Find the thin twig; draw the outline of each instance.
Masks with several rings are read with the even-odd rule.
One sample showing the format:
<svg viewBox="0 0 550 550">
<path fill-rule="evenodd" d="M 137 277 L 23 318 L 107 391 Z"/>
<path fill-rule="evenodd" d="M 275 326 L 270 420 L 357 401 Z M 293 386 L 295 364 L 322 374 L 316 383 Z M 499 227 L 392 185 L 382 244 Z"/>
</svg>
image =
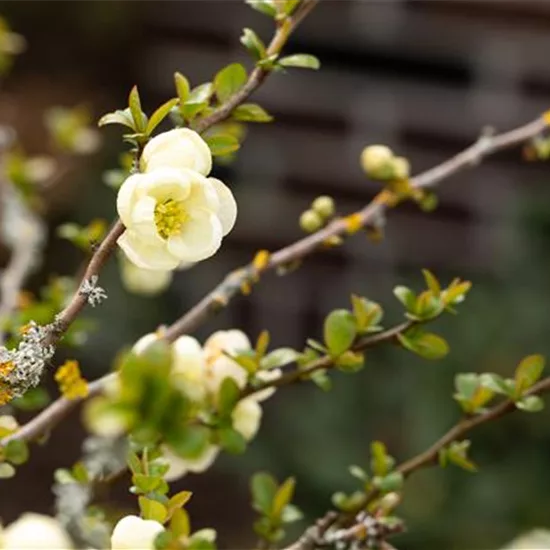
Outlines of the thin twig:
<svg viewBox="0 0 550 550">
<path fill-rule="evenodd" d="M 212 114 L 198 121 L 194 129 L 200 133 L 204 131 L 227 118 L 237 106 L 244 102 L 262 83 L 270 73 L 270 70 L 259 67 L 255 67 L 244 86 L 226 102 L 215 110 Z M 319 0 L 303 0 L 303 1 L 292 16 L 282 20 L 278 28 L 266 50 L 266 57 L 279 54 L 293 32 L 300 23 L 311 11 L 318 4 Z"/>
<path fill-rule="evenodd" d="M 524 143 L 540 134 L 548 126 L 542 116 L 532 122 L 514 130 L 494 136 L 484 136 L 471 146 L 447 161 L 411 179 L 411 185 L 418 189 L 433 187 L 441 181 L 467 168 L 475 166 L 487 156 L 508 148 Z M 244 284 L 253 280 L 260 274 L 253 263 L 229 273 L 223 281 L 182 317 L 167 329 L 166 336 L 171 341 L 181 335 L 192 332 L 212 314 L 226 306 L 229 302 L 241 289 Z M 314 252 L 332 237 L 345 235 L 348 231 L 348 225 L 345 218 L 338 218 L 319 231 L 273 253 L 270 257 L 268 265 L 262 268 L 262 272 L 274 270 L 302 259 Z M 366 226 L 374 222 L 386 209 L 392 197 L 390 192 L 383 190 L 373 200 L 357 213 L 357 218 L 362 226 Z"/>
<path fill-rule="evenodd" d="M 301 369 L 297 368 L 284 374 L 278 378 L 267 382 L 256 387 L 247 387 L 242 393 L 242 398 L 255 394 L 269 388 L 277 388 L 308 379 L 316 372 L 333 367 L 335 364 L 334 358 L 328 355 L 326 355 L 308 364 L 307 368 Z M 370 336 L 366 336 L 362 338 L 352 347 L 352 351 L 357 352 L 361 352 L 380 343 L 389 342 L 397 338 L 398 335 L 407 331 L 414 324 L 411 320 L 397 326 Z"/>
<path fill-rule="evenodd" d="M 488 409 L 479 415 L 465 417 L 451 428 L 429 448 L 399 465 L 395 470 L 406 477 L 423 468 L 437 464 L 440 452 L 452 443 L 461 440 L 475 428 L 483 424 L 489 423 L 517 410 L 514 400 L 506 400 Z M 310 526 L 299 539 L 283 550 L 313 550 L 316 546 L 309 533 L 313 533 Z M 524 395 L 540 395 L 550 392 L 550 376 L 536 383 Z M 375 500 L 379 494 L 378 490 L 371 490 L 357 505 L 356 510 L 362 509 Z M 331 518 L 334 524 L 334 511 L 328 511 L 318 522 L 326 518 Z"/>
</svg>

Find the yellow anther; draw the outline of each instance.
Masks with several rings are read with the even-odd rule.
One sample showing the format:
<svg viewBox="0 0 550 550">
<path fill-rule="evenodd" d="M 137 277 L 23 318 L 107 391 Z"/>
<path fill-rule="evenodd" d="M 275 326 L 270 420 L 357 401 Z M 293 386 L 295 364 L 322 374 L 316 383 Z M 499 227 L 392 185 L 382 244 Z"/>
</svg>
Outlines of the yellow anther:
<svg viewBox="0 0 550 550">
<path fill-rule="evenodd" d="M 162 238 L 167 239 L 171 236 L 177 235 L 181 230 L 188 216 L 184 210 L 182 202 L 179 202 L 172 199 L 168 199 L 157 204 L 154 213 L 154 219 L 157 230 L 159 234 Z"/>
</svg>

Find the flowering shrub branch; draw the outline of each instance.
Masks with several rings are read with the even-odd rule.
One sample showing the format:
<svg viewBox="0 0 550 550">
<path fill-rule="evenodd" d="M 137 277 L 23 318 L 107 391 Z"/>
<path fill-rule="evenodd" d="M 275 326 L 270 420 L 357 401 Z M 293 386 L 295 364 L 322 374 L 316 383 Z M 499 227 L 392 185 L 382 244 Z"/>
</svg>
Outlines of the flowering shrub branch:
<svg viewBox="0 0 550 550">
<path fill-rule="evenodd" d="M 367 146 L 359 159 L 366 174 L 383 185 L 383 189 L 359 211 L 339 217 L 332 197 L 318 196 L 301 216 L 298 224 L 309 235 L 277 251 L 259 250 L 250 263 L 228 274 L 221 283 L 172 325 L 141 337 L 119 361 L 115 372 L 90 383 L 83 378 L 77 361 L 68 359 L 54 374 L 62 396 L 21 427 L 13 416 L 0 415 L 0 477 L 11 477 L 30 454 L 27 444 L 47 434 L 82 401 L 84 426 L 92 435 L 84 441 L 82 460 L 55 473 L 56 519 L 26 514 L 0 534 L 2 549 L 41 545 L 37 532 L 59 547 L 102 547 L 168 550 L 214 550 L 216 534 L 211 528 L 193 531 L 185 506 L 192 494 L 185 490 L 171 495 L 169 483 L 189 473 L 205 472 L 222 452 L 243 453 L 260 428 L 264 402 L 282 387 L 307 380 L 328 391 L 333 370 L 353 374 L 364 367 L 366 349 L 389 342 L 428 360 L 442 359 L 450 350 L 444 338 L 426 330 L 426 325 L 448 312 L 454 314 L 472 285 L 457 278 L 444 288 L 433 273 L 423 269 L 425 288 L 418 293 L 402 285 L 393 290 L 404 310 L 405 321 L 384 329 L 380 304 L 354 294 L 349 309 L 334 309 L 324 320 L 322 341 L 308 339 L 302 351 L 286 348 L 269 350 L 270 334 L 263 330 L 254 343 L 239 329 L 217 331 L 202 343 L 189 335 L 240 293 L 247 295 L 268 270 L 286 275 L 314 252 L 344 244 L 344 239 L 361 231 L 379 238 L 387 210 L 409 199 L 427 211 L 435 207 L 434 185 L 504 149 L 524 144 L 539 158 L 548 158 L 544 132 L 550 124 L 549 112 L 528 124 L 500 135 L 487 129 L 473 145 L 434 168 L 411 178 L 409 161 L 384 145 Z M 25 397 L 38 385 L 59 344 L 80 344 L 87 330 L 78 331 L 86 304 L 95 307 L 108 297 L 100 282 L 100 272 L 118 246 L 121 251 L 121 274 L 126 286 L 150 295 L 163 289 L 171 280 L 172 272 L 215 255 L 235 223 L 238 206 L 228 185 L 211 176 L 213 157 L 231 158 L 243 140 L 243 122 L 267 123 L 273 119 L 260 105 L 244 103 L 270 73 L 292 68 L 319 69 L 319 61 L 310 54 L 280 55 L 290 35 L 317 4 L 319 0 L 245 0 L 250 6 L 273 19 L 277 30 L 267 47 L 252 29 L 244 29 L 241 41 L 255 61 L 251 72 L 237 62 L 222 69 L 210 81 L 192 88 L 184 74 L 174 73 L 175 97 L 167 100 L 149 116 L 142 110 L 138 87 L 131 89 L 127 108 L 103 115 L 98 125 L 119 124 L 130 130 L 123 138 L 133 146 L 106 180 L 117 190 L 116 206 L 119 216 L 103 239 L 107 223 L 96 219 L 85 228 L 70 223 L 60 227 L 57 234 L 91 255 L 80 281 L 57 281 L 44 289 L 39 303 L 18 307 L 17 300 L 44 232 L 32 211 L 34 172 L 37 165 L 44 171 L 44 159 L 28 159 L 18 151 L 12 151 L 3 194 L 5 214 L 31 223 L 26 242 L 1 235 L 15 251 L 1 281 L 0 315 L 9 343 L 0 347 L 0 406 Z M 353 494 L 334 493 L 333 508 L 286 550 L 312 550 L 325 547 L 392 550 L 386 539 L 405 530 L 404 522 L 394 514 L 400 502 L 405 478 L 419 469 L 439 462 L 442 467 L 452 464 L 471 472 L 478 469 L 468 456 L 470 441 L 463 439 L 473 428 L 515 411 L 537 412 L 545 406 L 540 396 L 550 390 L 550 378 L 541 379 L 545 360 L 537 354 L 522 359 L 511 379 L 492 373 L 467 373 L 456 375 L 454 399 L 463 411 L 462 419 L 426 451 L 399 465 L 382 442 L 372 441 L 369 467 L 350 466 L 350 473 L 361 483 Z M 280 482 L 264 471 L 251 479 L 252 506 L 258 515 L 253 527 L 263 544 L 274 548 L 285 535 L 286 525 L 303 517 L 293 501 L 296 481 L 292 476 Z M 88 153 L 96 148 L 98 137 L 84 109 L 54 109 L 45 121 L 58 147 L 66 153 Z M 131 474 L 131 487 L 140 515 L 122 517 L 112 529 L 105 517 L 91 506 L 98 488 L 116 480 L 128 469 Z M 0 20 L 0 43 L 4 43 L 3 55 L 13 55 L 15 34 Z M 175 128 L 152 135 L 169 118 Z M 11 183 L 18 200 L 11 201 Z"/>
</svg>

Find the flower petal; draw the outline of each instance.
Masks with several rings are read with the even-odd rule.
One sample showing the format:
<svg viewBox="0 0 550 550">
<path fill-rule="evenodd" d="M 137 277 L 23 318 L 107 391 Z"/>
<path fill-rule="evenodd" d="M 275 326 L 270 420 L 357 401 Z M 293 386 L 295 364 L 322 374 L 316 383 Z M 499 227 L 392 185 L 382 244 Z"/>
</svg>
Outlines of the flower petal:
<svg viewBox="0 0 550 550">
<path fill-rule="evenodd" d="M 233 428 L 239 432 L 247 440 L 251 440 L 257 433 L 259 428 L 262 415 L 262 408 L 257 402 L 257 401 L 251 398 L 247 398 L 240 401 L 236 406 L 232 413 L 232 418 Z"/>
<path fill-rule="evenodd" d="M 202 210 L 194 212 L 188 212 L 190 218 L 185 223 L 179 235 L 169 237 L 167 241 L 167 247 L 169 251 L 173 256 L 178 258 L 178 264 L 182 261 L 193 262 L 203 260 L 211 256 L 217 251 L 221 244 L 222 238 L 222 229 L 221 224 L 216 215 L 208 211 Z"/>
<path fill-rule="evenodd" d="M 116 525 L 111 536 L 111 550 L 131 550 L 140 549 L 145 550 L 154 548 L 154 541 L 158 534 L 165 530 L 162 524 L 154 520 L 145 520 L 137 516 L 129 515 L 121 519 Z"/>
<path fill-rule="evenodd" d="M 185 210 L 191 212 L 198 209 L 209 210 L 215 212 L 219 211 L 220 204 L 216 190 L 214 186 L 210 181 L 210 178 L 206 178 L 196 171 L 187 170 L 185 171 L 191 182 L 191 191 L 185 202 Z"/>
<path fill-rule="evenodd" d="M 230 189 L 220 180 L 211 177 L 207 179 L 214 187 L 216 191 L 220 205 L 217 215 L 221 222 L 223 230 L 223 234 L 226 235 L 231 231 L 235 223 L 237 215 L 237 205 L 234 197 Z"/>
<path fill-rule="evenodd" d="M 158 233 L 155 221 L 155 215 L 156 201 L 153 197 L 147 196 L 138 200 L 134 205 L 131 215 L 130 225 L 125 227 L 141 239 L 154 246 L 161 247 L 165 244 L 163 239 Z"/>
<path fill-rule="evenodd" d="M 118 191 L 117 198 L 117 212 L 123 223 L 126 227 L 131 221 L 131 215 L 136 196 L 135 192 L 138 185 L 142 182 L 143 176 L 142 174 L 135 174 L 128 177 L 122 184 Z"/>
<path fill-rule="evenodd" d="M 189 195 L 191 191 L 191 178 L 187 171 L 166 167 L 160 167 L 160 168 L 142 175 L 142 179 L 140 183 L 139 190 L 142 194 L 152 197 L 157 201 L 163 201 L 169 199 L 177 201 L 185 200 Z"/>
<path fill-rule="evenodd" d="M 185 335 L 180 337 L 173 343 L 174 357 L 172 372 L 176 386 L 180 387 L 184 394 L 194 401 L 200 401 L 204 398 L 206 390 L 204 380 L 206 373 L 206 365 L 204 359 L 202 348 L 197 340 L 190 336 Z"/>
<path fill-rule="evenodd" d="M 154 270 L 171 270 L 176 268 L 180 262 L 180 259 L 171 254 L 165 246 L 157 246 L 151 245 L 143 241 L 139 236 L 132 232 L 127 230 L 119 238 L 117 243 L 126 255 L 129 260 L 139 267 Z"/>
<path fill-rule="evenodd" d="M 188 168 L 197 171 L 206 176 L 212 169 L 212 156 L 209 147 L 197 132 L 186 128 L 181 128 L 162 133 L 151 139 L 144 149 L 141 159 L 142 168 L 146 173 L 161 167 L 170 167 L 180 169 Z"/>
</svg>

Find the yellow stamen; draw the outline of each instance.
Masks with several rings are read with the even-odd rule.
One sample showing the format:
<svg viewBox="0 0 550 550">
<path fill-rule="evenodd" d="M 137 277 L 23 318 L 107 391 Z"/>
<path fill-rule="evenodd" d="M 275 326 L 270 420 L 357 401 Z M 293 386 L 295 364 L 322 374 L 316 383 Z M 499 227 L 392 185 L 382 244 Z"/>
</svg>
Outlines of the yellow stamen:
<svg viewBox="0 0 550 550">
<path fill-rule="evenodd" d="M 184 224 L 188 217 L 183 207 L 183 203 L 180 200 L 179 202 L 172 199 L 168 199 L 164 201 L 157 203 L 154 213 L 154 219 L 157 230 L 159 234 L 163 239 L 167 239 L 171 236 L 176 235 L 180 232 Z"/>
</svg>

